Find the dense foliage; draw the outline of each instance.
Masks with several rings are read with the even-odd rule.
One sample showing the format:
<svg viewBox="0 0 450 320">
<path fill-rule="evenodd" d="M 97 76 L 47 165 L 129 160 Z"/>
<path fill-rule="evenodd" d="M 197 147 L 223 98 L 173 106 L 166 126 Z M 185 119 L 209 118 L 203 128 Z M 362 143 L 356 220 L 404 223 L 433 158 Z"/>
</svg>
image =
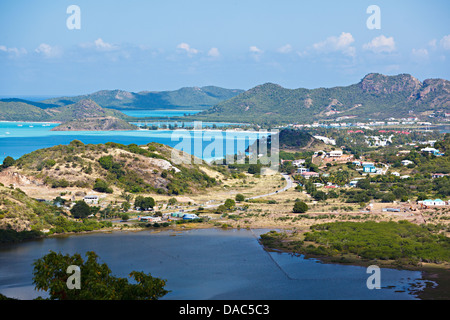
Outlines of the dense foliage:
<svg viewBox="0 0 450 320">
<path fill-rule="evenodd" d="M 134 271 L 129 274 L 135 283 L 129 283 L 128 279 L 113 276 L 111 271 L 105 263 L 101 264 L 98 261 L 98 255 L 94 252 L 86 252 L 87 260 L 83 260 L 80 254 L 69 255 L 65 255 L 51 251 L 51 252 L 33 263 L 33 283 L 37 290 L 49 291 L 49 300 L 157 300 L 170 292 L 165 289 L 166 281 L 141 272 Z M 80 270 L 80 288 L 69 289 L 67 284 L 71 274 L 67 273 L 68 266 L 77 266 Z"/>
</svg>

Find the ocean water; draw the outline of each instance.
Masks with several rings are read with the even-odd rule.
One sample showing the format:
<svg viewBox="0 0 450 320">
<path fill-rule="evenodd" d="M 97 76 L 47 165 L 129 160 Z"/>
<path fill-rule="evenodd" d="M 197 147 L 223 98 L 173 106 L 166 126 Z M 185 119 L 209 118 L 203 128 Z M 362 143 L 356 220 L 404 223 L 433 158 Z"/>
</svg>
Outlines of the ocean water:
<svg viewBox="0 0 450 320">
<path fill-rule="evenodd" d="M 66 145 L 75 139 L 87 144 L 99 144 L 109 142 L 114 142 L 127 145 L 134 143 L 140 145 L 147 144 L 151 142 L 161 143 L 192 154 L 207 161 L 222 157 L 226 154 L 245 152 L 246 148 L 258 138 L 265 137 L 265 133 L 239 131 L 223 132 L 219 130 L 212 130 L 192 131 L 182 135 L 180 130 L 142 130 L 120 131 L 79 131 L 75 132 L 65 131 L 50 131 L 59 124 L 51 123 L 13 122 L 0 122 L 0 163 L 2 163 L 5 157 L 10 156 L 17 159 L 23 155 L 42 148 L 46 148 L 61 144 Z M 227 141 L 232 143 L 233 147 L 227 149 Z M 215 151 L 211 146 L 218 141 Z"/>
</svg>

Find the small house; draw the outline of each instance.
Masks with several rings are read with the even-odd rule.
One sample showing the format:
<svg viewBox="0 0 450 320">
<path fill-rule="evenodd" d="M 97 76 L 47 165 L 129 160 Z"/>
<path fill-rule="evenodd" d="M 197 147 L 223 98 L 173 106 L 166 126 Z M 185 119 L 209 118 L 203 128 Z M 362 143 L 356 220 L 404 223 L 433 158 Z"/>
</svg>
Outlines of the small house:
<svg viewBox="0 0 450 320">
<path fill-rule="evenodd" d="M 401 161 L 401 163 L 403 166 L 407 166 L 414 163 L 413 161 L 408 160 L 405 160 Z"/>
<path fill-rule="evenodd" d="M 303 167 L 297 169 L 297 173 L 301 174 L 307 172 L 311 171 L 310 170 L 306 168 L 301 168 Z"/>
<path fill-rule="evenodd" d="M 305 179 L 308 179 L 312 177 L 319 177 L 319 173 L 313 172 L 305 172 L 301 174 Z"/>
<path fill-rule="evenodd" d="M 183 220 L 192 220 L 199 219 L 199 217 L 197 215 L 193 214 L 184 214 L 183 216 Z"/>
<path fill-rule="evenodd" d="M 83 198 L 84 202 L 86 202 L 88 204 L 96 204 L 94 205 L 98 204 L 99 200 L 99 197 L 95 195 L 88 195 Z"/>
<path fill-rule="evenodd" d="M 292 162 L 293 166 L 299 167 L 300 166 L 305 164 L 306 160 L 304 159 L 298 159 L 300 160 L 295 160 Z"/>
<path fill-rule="evenodd" d="M 334 150 L 336 151 L 331 151 L 329 154 L 330 157 L 341 157 L 343 155 L 343 151 L 339 150 Z"/>
<path fill-rule="evenodd" d="M 365 165 L 363 168 L 363 172 L 368 173 L 376 173 L 377 171 L 376 167 L 373 165 Z"/>
</svg>

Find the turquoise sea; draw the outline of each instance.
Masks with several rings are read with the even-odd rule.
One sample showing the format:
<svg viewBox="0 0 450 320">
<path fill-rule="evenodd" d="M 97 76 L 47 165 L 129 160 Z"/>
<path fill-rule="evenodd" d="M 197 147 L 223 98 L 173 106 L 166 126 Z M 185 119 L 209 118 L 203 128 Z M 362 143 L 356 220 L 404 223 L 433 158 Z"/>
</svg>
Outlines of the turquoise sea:
<svg viewBox="0 0 450 320">
<path fill-rule="evenodd" d="M 142 130 L 120 131 L 79 131 L 75 132 L 63 131 L 51 131 L 52 128 L 59 124 L 53 123 L 11 122 L 0 122 L 0 163 L 2 163 L 5 157 L 10 156 L 17 159 L 23 155 L 42 148 L 46 148 L 61 144 L 64 145 L 69 143 L 74 140 L 79 140 L 86 144 L 99 144 L 109 142 L 114 142 L 128 145 L 134 143 L 140 145 L 155 142 L 167 145 L 181 150 L 180 144 L 183 139 L 176 135 L 181 131 L 165 130 Z M 223 150 L 226 150 L 226 141 L 232 139 L 235 146 L 233 153 L 244 152 L 248 145 L 264 135 L 256 132 L 235 131 L 226 133 L 218 130 L 203 130 L 201 131 L 190 131 L 189 134 L 192 140 L 190 153 L 207 161 L 223 156 L 224 155 L 212 153 L 207 155 L 202 152 L 213 142 L 220 137 L 223 141 Z M 197 147 L 201 145 L 201 149 Z"/>
</svg>

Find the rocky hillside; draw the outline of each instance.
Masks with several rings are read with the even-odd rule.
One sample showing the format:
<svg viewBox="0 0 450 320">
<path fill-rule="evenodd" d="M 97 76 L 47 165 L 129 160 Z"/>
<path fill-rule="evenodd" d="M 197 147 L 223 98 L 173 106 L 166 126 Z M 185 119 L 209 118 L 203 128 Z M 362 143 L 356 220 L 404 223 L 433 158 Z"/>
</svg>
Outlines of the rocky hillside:
<svg viewBox="0 0 450 320">
<path fill-rule="evenodd" d="M 422 82 L 407 74 L 389 76 L 373 73 L 366 76 L 357 84 L 344 87 L 309 89 L 287 89 L 275 84 L 269 83 L 258 86 L 213 107 L 195 116 L 195 119 L 213 121 L 236 121 L 263 124 L 292 123 L 303 123 L 317 120 L 326 121 L 346 116 L 356 119 L 387 119 L 393 117 L 401 118 L 415 116 L 424 118 L 432 112 L 450 112 L 450 81 L 442 79 L 428 79 Z"/>
</svg>

